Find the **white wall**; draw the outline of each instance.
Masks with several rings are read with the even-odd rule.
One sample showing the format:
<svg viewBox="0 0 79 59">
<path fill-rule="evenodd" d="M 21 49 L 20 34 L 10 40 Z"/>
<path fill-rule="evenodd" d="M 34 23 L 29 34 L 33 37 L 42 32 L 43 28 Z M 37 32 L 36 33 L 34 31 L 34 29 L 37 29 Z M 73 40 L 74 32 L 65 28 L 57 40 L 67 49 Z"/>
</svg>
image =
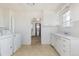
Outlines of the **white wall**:
<svg viewBox="0 0 79 59">
<path fill-rule="evenodd" d="M 57 14 L 54 12 L 50 10 L 46 11 L 45 12 L 44 10 L 43 15 L 42 25 L 50 26 L 54 26 L 59 25 L 58 18 L 57 19 Z"/>
<path fill-rule="evenodd" d="M 9 29 L 9 18 L 10 20 L 9 15 L 9 9 L 8 8 L 4 8 L 3 11 L 3 16 L 4 24 L 7 29 Z"/>
<path fill-rule="evenodd" d="M 7 8 L 0 8 L 0 27 L 7 27 L 5 28 L 9 29 L 9 22 L 10 18 L 8 17 L 10 17 L 9 13 L 9 9 Z"/>
<path fill-rule="evenodd" d="M 79 37 L 79 3 L 74 4 L 76 3 L 73 4 L 72 3 L 70 8 L 71 12 L 71 26 L 72 24 L 71 31 L 71 35 L 77 37 Z"/>
<path fill-rule="evenodd" d="M 4 23 L 3 16 L 3 9 L 0 8 L 0 27 L 4 27 Z"/>
<path fill-rule="evenodd" d="M 42 41 L 41 39 L 42 43 L 43 44 L 50 44 L 51 38 L 51 33 L 53 33 L 57 32 L 57 27 L 55 27 L 59 24 L 56 13 L 52 11 L 45 11 L 43 14 L 42 24 L 41 29 L 42 33 L 41 31 L 41 37 Z"/>
<path fill-rule="evenodd" d="M 30 21 L 31 20 L 27 19 L 27 14 L 24 12 L 15 12 L 15 31 L 16 33 L 20 33 L 22 36 L 23 45 L 24 44 L 30 44 L 31 43 L 30 39 L 31 40 L 30 34 L 31 36 L 30 31 L 31 26 L 30 28 L 31 24 L 30 26 Z"/>
</svg>

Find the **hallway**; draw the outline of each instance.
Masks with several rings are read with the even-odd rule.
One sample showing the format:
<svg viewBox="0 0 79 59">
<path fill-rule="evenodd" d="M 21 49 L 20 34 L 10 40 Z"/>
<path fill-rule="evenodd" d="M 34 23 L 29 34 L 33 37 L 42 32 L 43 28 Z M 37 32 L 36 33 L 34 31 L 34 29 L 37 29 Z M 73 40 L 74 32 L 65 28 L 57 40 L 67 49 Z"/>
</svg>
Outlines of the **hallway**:
<svg viewBox="0 0 79 59">
<path fill-rule="evenodd" d="M 18 49 L 14 55 L 15 56 L 58 56 L 58 55 L 54 48 L 49 45 L 41 45 L 41 41 L 39 37 L 33 37 L 32 40 L 32 45 L 23 45 L 19 50 Z"/>
</svg>

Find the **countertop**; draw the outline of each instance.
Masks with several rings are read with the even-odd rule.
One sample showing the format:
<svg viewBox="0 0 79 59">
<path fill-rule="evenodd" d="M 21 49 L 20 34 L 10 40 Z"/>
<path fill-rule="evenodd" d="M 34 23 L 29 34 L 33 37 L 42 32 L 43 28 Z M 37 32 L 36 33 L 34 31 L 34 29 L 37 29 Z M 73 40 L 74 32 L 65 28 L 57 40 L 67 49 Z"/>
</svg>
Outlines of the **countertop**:
<svg viewBox="0 0 79 59">
<path fill-rule="evenodd" d="M 51 33 L 54 35 L 60 36 L 67 39 L 72 40 L 70 39 L 75 39 L 76 40 L 77 39 L 78 41 L 79 38 L 77 37 L 72 36 L 64 34 L 58 33 Z"/>
<path fill-rule="evenodd" d="M 0 35 L 0 40 L 1 40 L 8 37 L 12 37 L 14 35 L 2 35 L 1 37 Z"/>
</svg>

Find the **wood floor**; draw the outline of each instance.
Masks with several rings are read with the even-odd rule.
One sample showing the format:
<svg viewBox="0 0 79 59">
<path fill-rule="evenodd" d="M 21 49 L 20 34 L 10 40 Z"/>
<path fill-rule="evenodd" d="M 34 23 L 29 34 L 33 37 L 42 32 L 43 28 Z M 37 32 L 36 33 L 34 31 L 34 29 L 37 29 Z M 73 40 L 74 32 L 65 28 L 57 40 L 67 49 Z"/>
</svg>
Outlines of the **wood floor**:
<svg viewBox="0 0 79 59">
<path fill-rule="evenodd" d="M 41 45 L 41 39 L 42 38 L 33 36 L 32 39 L 32 43 L 31 41 L 32 44 L 30 45 Z"/>
<path fill-rule="evenodd" d="M 32 40 L 32 45 L 24 45 L 19 49 L 18 49 L 14 55 L 15 56 L 58 56 L 57 52 L 53 49 L 55 48 L 53 48 L 49 45 L 41 45 L 40 39 L 39 37 L 37 41 L 37 37 L 34 37 Z"/>
</svg>

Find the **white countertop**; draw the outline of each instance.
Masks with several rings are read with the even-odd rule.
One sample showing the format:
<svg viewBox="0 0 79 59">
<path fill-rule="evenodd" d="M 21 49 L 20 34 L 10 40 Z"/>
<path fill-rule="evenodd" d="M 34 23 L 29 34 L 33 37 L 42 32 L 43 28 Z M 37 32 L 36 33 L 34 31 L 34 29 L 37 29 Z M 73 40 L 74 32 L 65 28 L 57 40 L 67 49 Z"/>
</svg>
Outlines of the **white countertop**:
<svg viewBox="0 0 79 59">
<path fill-rule="evenodd" d="M 14 35 L 2 35 L 1 37 L 0 35 L 0 40 L 4 39 L 2 38 L 12 37 Z"/>
<path fill-rule="evenodd" d="M 18 33 L 13 33 L 15 34 L 10 34 L 4 35 L 0 35 L 0 40 L 4 39 L 2 38 L 12 37 L 16 37 L 16 36 L 21 34 Z"/>
<path fill-rule="evenodd" d="M 70 40 L 73 39 L 79 39 L 78 37 L 75 37 L 68 35 L 57 33 L 52 33 L 52 34 L 63 37 Z"/>
</svg>

